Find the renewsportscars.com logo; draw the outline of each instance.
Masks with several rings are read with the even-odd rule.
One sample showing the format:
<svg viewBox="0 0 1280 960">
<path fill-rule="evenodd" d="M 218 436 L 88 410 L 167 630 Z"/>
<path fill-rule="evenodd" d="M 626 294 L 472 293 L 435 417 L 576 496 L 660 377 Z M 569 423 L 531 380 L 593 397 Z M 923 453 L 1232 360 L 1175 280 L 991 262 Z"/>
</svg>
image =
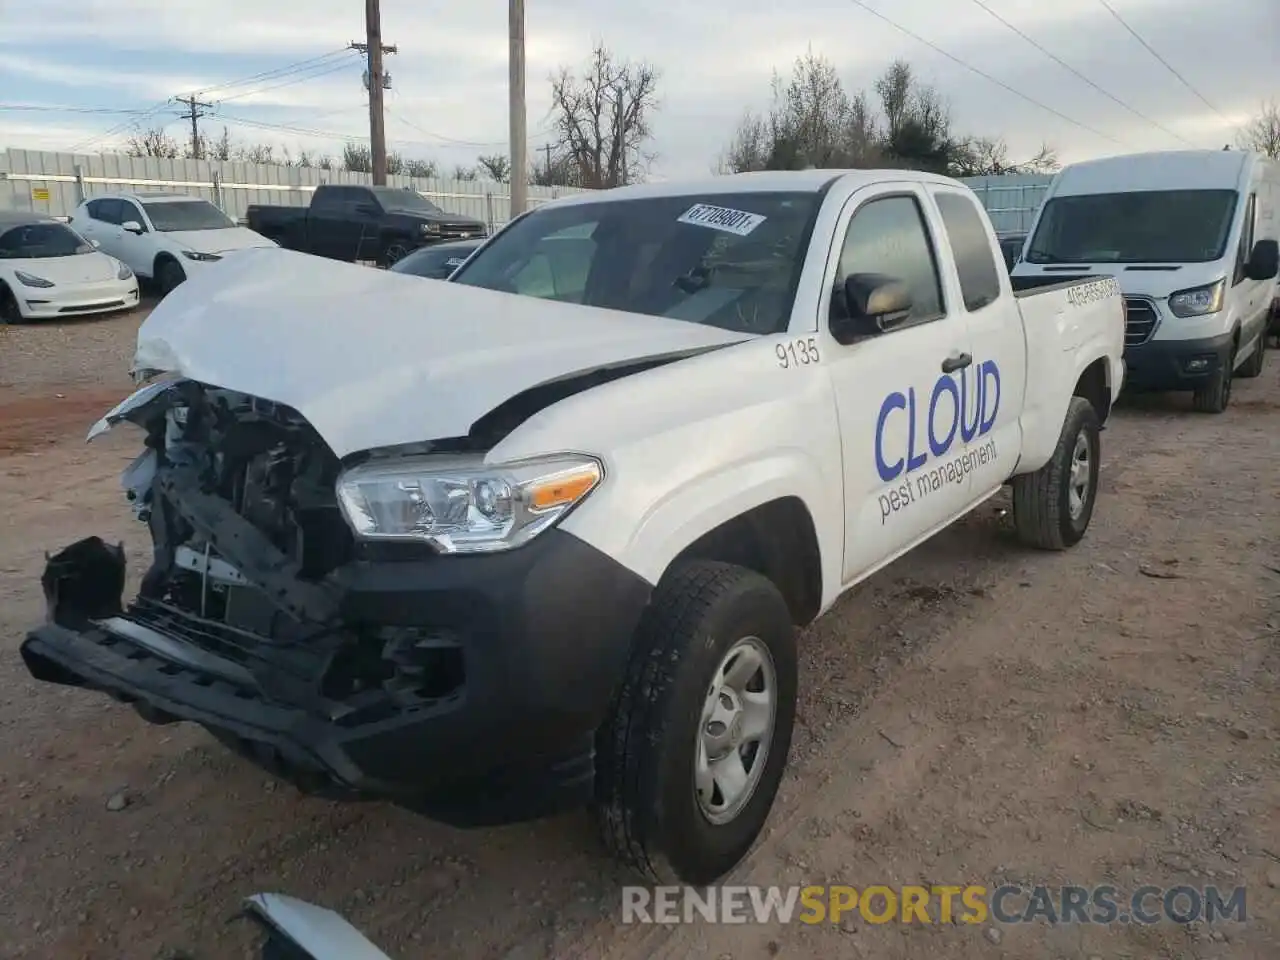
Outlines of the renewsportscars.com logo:
<svg viewBox="0 0 1280 960">
<path fill-rule="evenodd" d="M 898 886 L 873 885 L 863 888 L 841 885 L 778 886 L 656 887 L 627 886 L 622 888 L 622 922 L 669 924 L 704 922 L 714 923 L 807 924 L 837 923 L 852 914 L 871 924 L 1016 924 L 1042 922 L 1049 924 L 1129 924 L 1246 922 L 1246 888 L 1232 888 L 1141 885 L 1127 895 L 1114 886 L 1033 886 L 1004 885 L 994 888 L 972 885 Z"/>
</svg>

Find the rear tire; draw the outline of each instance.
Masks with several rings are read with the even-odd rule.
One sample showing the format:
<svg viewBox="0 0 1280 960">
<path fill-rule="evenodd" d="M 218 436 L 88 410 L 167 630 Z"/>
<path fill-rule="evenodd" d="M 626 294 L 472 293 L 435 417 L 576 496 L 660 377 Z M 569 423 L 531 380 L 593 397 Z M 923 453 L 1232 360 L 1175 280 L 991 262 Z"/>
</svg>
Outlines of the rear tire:
<svg viewBox="0 0 1280 960">
<path fill-rule="evenodd" d="M 1192 401 L 1193 408 L 1196 412 L 1216 414 L 1224 412 L 1230 404 L 1236 353 L 1234 344 L 1222 369 L 1217 372 L 1209 382 L 1194 391 Z"/>
<path fill-rule="evenodd" d="M 659 585 L 638 630 L 630 662 L 611 715 L 597 735 L 596 817 L 603 839 L 615 856 L 652 882 L 706 885 L 728 873 L 747 854 L 766 823 L 785 769 L 795 715 L 797 683 L 795 631 L 785 600 L 771 581 L 750 570 L 721 562 L 693 561 L 669 573 Z"/>
<path fill-rule="evenodd" d="M 1237 377 L 1251 379 L 1260 376 L 1264 369 L 1267 346 L 1268 346 L 1266 333 L 1259 338 L 1254 352 L 1237 374 Z"/>
<path fill-rule="evenodd" d="M 1100 424 L 1097 412 L 1090 402 L 1081 397 L 1072 397 L 1056 448 L 1048 463 L 1032 474 L 1016 476 L 1013 481 L 1013 511 L 1017 535 L 1024 544 L 1038 549 L 1059 551 L 1073 546 L 1081 540 L 1090 522 L 1096 499 L 1100 461 Z"/>
<path fill-rule="evenodd" d="M 156 272 L 157 283 L 161 296 L 165 296 L 186 280 L 186 276 L 181 266 L 175 261 L 166 259 L 161 261 Z"/>
</svg>

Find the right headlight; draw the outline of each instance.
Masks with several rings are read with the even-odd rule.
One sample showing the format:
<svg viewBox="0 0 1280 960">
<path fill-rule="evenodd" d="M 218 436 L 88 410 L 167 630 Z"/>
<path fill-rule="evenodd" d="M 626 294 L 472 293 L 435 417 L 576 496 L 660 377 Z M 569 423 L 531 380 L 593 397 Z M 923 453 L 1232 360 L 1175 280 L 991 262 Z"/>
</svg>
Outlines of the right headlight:
<svg viewBox="0 0 1280 960">
<path fill-rule="evenodd" d="M 1168 303 L 1171 312 L 1176 316 L 1182 318 L 1211 315 L 1220 311 L 1223 306 L 1225 287 L 1225 279 L 1204 286 L 1178 291 L 1170 295 Z"/>
<path fill-rule="evenodd" d="M 336 496 L 345 518 L 358 539 L 373 541 L 424 542 L 447 554 L 498 552 L 520 546 L 547 529 L 590 494 L 603 479 L 603 467 L 597 459 L 578 455 L 559 456 L 488 466 L 477 458 L 416 457 L 364 463 L 344 471 L 336 482 Z"/>
</svg>

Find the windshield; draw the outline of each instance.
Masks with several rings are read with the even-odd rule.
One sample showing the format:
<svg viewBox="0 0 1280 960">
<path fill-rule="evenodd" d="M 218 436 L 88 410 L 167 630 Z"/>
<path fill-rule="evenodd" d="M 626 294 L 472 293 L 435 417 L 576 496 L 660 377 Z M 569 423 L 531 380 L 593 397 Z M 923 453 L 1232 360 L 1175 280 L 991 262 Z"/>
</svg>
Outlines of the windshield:
<svg viewBox="0 0 1280 960">
<path fill-rule="evenodd" d="M 483 246 L 450 281 L 529 296 L 683 320 L 745 333 L 766 334 L 786 329 L 820 197 L 814 192 L 721 194 L 582 203 L 549 207 L 524 216 Z"/>
<path fill-rule="evenodd" d="M 236 224 L 215 206 L 205 200 L 186 200 L 146 203 L 142 204 L 155 229 L 160 232 L 173 232 L 224 229 L 234 228 Z"/>
<path fill-rule="evenodd" d="M 477 244 L 460 247 L 453 246 L 420 248 L 392 265 L 389 269 L 393 272 L 440 279 L 448 277 L 477 248 Z"/>
<path fill-rule="evenodd" d="M 413 190 L 384 187 L 372 187 L 372 193 L 384 209 L 391 209 L 434 214 L 443 214 L 442 209 Z"/>
<path fill-rule="evenodd" d="M 1085 195 L 1054 198 L 1047 203 L 1025 259 L 1031 263 L 1201 263 L 1221 259 L 1226 249 L 1236 204 L 1235 190 L 1174 190 Z"/>
<path fill-rule="evenodd" d="M 34 259 L 53 258 L 92 253 L 95 249 L 86 240 L 70 228 L 60 223 L 33 223 L 10 229 L 0 234 L 0 258 L 11 259 Z"/>
</svg>

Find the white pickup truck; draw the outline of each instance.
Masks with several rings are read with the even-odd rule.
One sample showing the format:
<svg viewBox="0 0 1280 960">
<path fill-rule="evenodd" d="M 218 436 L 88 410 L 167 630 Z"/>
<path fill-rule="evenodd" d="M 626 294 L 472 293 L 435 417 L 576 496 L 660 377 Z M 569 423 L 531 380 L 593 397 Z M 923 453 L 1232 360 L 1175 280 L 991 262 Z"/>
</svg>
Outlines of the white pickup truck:
<svg viewBox="0 0 1280 960">
<path fill-rule="evenodd" d="M 1123 380 L 1124 305 L 1113 278 L 1086 279 L 1014 293 L 990 224 L 971 191 L 952 179 L 901 171 L 803 171 L 637 186 L 567 198 L 514 220 L 443 284 L 273 250 L 251 252 L 175 289 L 140 328 L 135 364 L 151 381 L 95 425 L 91 437 L 124 420 L 143 427 L 147 441 L 122 481 L 156 548 L 136 599 L 123 602 L 123 553 L 91 536 L 52 556 L 42 579 L 50 615 L 25 638 L 21 653 L 35 678 L 108 692 L 156 722 L 191 721 L 302 788 L 340 797 L 382 797 L 454 824 L 496 823 L 591 803 L 614 852 L 649 876 L 701 884 L 723 875 L 743 857 L 764 825 L 786 764 L 797 700 L 797 630 L 827 611 L 845 591 L 1011 483 L 1016 531 L 1035 548 L 1064 549 L 1085 534 L 1097 495 L 1100 431 Z"/>
</svg>

